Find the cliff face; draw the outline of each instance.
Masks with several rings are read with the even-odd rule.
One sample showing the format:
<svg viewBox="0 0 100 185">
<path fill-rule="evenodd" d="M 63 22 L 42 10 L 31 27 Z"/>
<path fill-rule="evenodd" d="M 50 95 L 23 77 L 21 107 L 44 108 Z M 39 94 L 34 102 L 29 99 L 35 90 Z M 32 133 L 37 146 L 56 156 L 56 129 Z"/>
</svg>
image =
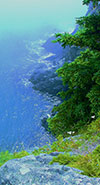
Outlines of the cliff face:
<svg viewBox="0 0 100 185">
<path fill-rule="evenodd" d="M 64 88 L 62 84 L 62 82 L 60 78 L 58 78 L 56 71 L 57 69 L 63 65 L 65 61 L 71 62 L 72 61 L 78 56 L 79 56 L 80 52 L 80 48 L 76 48 L 75 46 L 71 47 L 68 46 L 67 48 L 63 49 L 59 43 L 53 44 L 55 43 L 51 43 L 53 42 L 51 41 L 55 39 L 55 37 L 50 37 L 42 46 L 42 48 L 44 51 L 43 55 L 41 54 L 37 61 L 37 62 L 35 65 L 33 74 L 30 80 L 32 82 L 34 90 L 38 90 L 44 93 L 48 93 L 54 96 L 60 91 Z M 65 88 L 67 88 L 66 86 Z"/>
<path fill-rule="evenodd" d="M 80 55 L 80 51 L 81 51 L 79 47 L 74 47 L 76 46 L 71 47 L 67 46 L 64 50 L 59 43 L 52 43 L 52 40 L 55 40 L 55 37 L 53 36 L 51 37 L 41 45 L 41 51 L 43 52 L 37 52 L 38 54 L 38 56 L 36 60 L 36 63 L 34 63 L 34 69 L 33 76 L 32 74 L 30 81 L 32 82 L 34 90 L 38 90 L 44 93 L 48 93 L 54 96 L 60 91 L 64 89 L 62 82 L 60 78 L 58 78 L 56 71 L 59 68 L 63 65 L 65 61 L 72 62 L 76 57 Z M 38 45 L 36 49 L 36 51 L 38 51 L 40 47 L 40 45 Z M 65 88 L 67 88 L 66 86 Z"/>
<path fill-rule="evenodd" d="M 64 64 L 64 62 L 71 62 L 80 55 L 80 51 L 81 51 L 80 47 L 70 46 L 72 47 L 67 46 L 64 50 L 59 43 L 52 43 L 52 40 L 56 40 L 54 36 L 49 37 L 41 46 L 44 51 L 44 56 L 42 55 L 40 55 L 38 60 L 37 61 L 36 69 L 34 71 L 32 76 L 30 80 L 32 82 L 33 86 L 33 88 L 40 91 L 44 93 L 48 93 L 54 96 L 55 95 L 60 91 L 64 89 L 63 85 L 62 87 L 62 82 L 60 78 L 57 77 L 56 70 Z M 90 3 L 87 11 L 86 16 L 90 14 L 96 13 L 97 14 L 100 10 L 100 2 L 98 6 L 98 7 L 93 8 L 93 7 L 92 3 Z M 77 31 L 79 27 L 77 24 L 72 34 L 75 34 Z M 38 51 L 38 48 L 37 49 Z"/>
</svg>

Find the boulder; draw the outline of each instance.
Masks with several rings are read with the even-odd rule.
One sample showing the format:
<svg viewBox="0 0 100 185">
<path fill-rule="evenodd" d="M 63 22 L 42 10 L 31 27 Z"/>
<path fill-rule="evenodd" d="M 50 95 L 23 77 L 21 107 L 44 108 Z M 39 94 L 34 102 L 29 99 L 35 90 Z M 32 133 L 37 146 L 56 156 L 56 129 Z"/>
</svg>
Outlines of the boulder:
<svg viewBox="0 0 100 185">
<path fill-rule="evenodd" d="M 50 165 L 48 164 L 51 160 L 53 156 L 55 156 L 59 154 L 59 152 L 50 155 L 46 154 L 41 154 L 38 156 L 31 155 L 24 157 L 20 159 L 14 159 L 7 162 L 0 168 L 0 185 L 73 185 L 71 184 L 78 185 L 82 184 L 85 185 L 92 185 L 94 184 L 99 185 L 100 183 L 100 178 L 90 178 L 86 176 L 80 174 L 81 171 L 74 168 L 70 168 L 70 167 L 64 165 L 60 165 L 57 163 Z"/>
</svg>

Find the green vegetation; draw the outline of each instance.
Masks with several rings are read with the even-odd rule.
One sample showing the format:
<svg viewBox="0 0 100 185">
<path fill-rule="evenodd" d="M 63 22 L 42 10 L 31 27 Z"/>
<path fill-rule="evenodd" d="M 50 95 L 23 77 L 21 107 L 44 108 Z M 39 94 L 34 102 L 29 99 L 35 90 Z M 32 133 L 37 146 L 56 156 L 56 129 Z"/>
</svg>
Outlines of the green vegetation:
<svg viewBox="0 0 100 185">
<path fill-rule="evenodd" d="M 57 141 L 53 142 L 53 144 L 52 145 L 48 144 L 50 145 L 46 145 L 42 147 L 38 150 L 34 150 L 32 153 L 35 155 L 39 155 L 41 153 L 45 153 L 49 154 L 53 152 L 66 152 L 64 151 L 68 152 L 72 150 L 74 148 L 78 149 L 77 148 L 81 145 L 81 143 L 77 141 L 76 143 L 73 139 L 72 137 L 71 140 L 66 139 L 65 141 L 64 141 L 62 136 L 60 134 L 59 137 L 58 136 Z"/>
<path fill-rule="evenodd" d="M 66 138 L 68 139 L 63 140 L 63 138 L 61 135 L 57 138 L 59 139 L 51 145 L 42 147 L 38 150 L 33 151 L 34 156 L 35 155 L 39 155 L 41 153 L 45 153 L 49 154 L 56 151 L 60 152 L 64 152 L 64 154 L 60 154 L 56 157 L 54 157 L 50 164 L 57 162 L 60 164 L 68 165 L 68 166 L 72 167 L 77 168 L 83 171 L 82 174 L 92 177 L 100 177 L 100 145 L 99 145 L 91 152 L 90 153 L 89 146 L 91 146 L 94 142 L 96 145 L 100 139 L 100 113 L 95 121 L 92 121 L 92 123 L 84 128 L 84 130 L 80 131 L 78 137 L 70 137 L 70 139 Z M 69 152 L 72 151 L 77 151 L 77 155 L 70 155 Z M 78 153 L 83 151 L 83 155 L 79 155 Z"/>
<path fill-rule="evenodd" d="M 90 144 L 91 146 L 93 142 L 94 143 L 98 142 L 99 139 L 100 141 L 100 114 L 99 112 L 98 118 L 86 127 L 84 129 L 80 130 L 79 135 L 75 137 L 71 137 L 69 138 L 63 139 L 62 135 L 58 135 L 60 136 L 56 139 L 58 140 L 52 143 L 54 144 L 48 144 L 42 147 L 41 147 L 37 150 L 35 150 L 31 153 L 29 153 L 25 151 L 17 152 L 12 154 L 7 151 L 5 152 L 1 152 L 0 155 L 0 166 L 1 166 L 6 162 L 9 160 L 17 158 L 20 158 L 32 154 L 36 156 L 42 153 L 51 154 L 49 153 L 56 152 L 63 152 L 63 154 L 60 154 L 56 157 L 54 157 L 50 164 L 52 164 L 55 162 L 57 162 L 61 164 L 67 165 L 71 167 L 77 168 L 83 171 L 82 173 L 91 177 L 100 177 L 100 145 L 98 145 L 96 149 L 91 153 L 90 154 L 89 148 Z M 77 151 L 77 155 L 70 155 L 69 152 L 72 152 L 73 154 L 73 151 Z M 83 155 L 79 155 L 79 151 L 80 152 L 83 151 Z"/>
<path fill-rule="evenodd" d="M 35 150 L 30 154 L 38 155 L 41 153 L 49 154 L 53 152 L 63 152 L 56 157 L 49 163 L 52 164 L 55 162 L 59 162 L 61 164 L 67 165 L 71 167 L 77 168 L 83 171 L 82 173 L 91 177 L 100 177 L 100 145 L 98 144 L 100 140 L 100 13 L 97 14 L 89 15 L 87 17 L 83 17 L 77 20 L 77 22 L 80 26 L 80 28 L 75 35 L 71 35 L 67 33 L 63 34 L 56 34 L 57 40 L 54 42 L 59 42 L 64 48 L 68 45 L 73 46 L 78 46 L 81 48 L 87 48 L 83 51 L 82 51 L 80 56 L 78 57 L 70 64 L 66 62 L 61 68 L 57 70 L 58 76 L 62 77 L 63 85 L 68 85 L 69 89 L 65 92 L 59 92 L 64 101 L 58 107 L 54 107 L 53 111 L 57 112 L 53 117 L 48 119 L 49 128 L 52 134 L 56 135 L 57 139 L 52 145 L 48 144 L 38 149 L 39 150 Z M 11 159 L 25 157 L 23 156 L 31 155 L 27 152 L 23 151 L 12 154 L 7 151 L 0 153 L 0 167 L 6 162 Z M 70 130 L 75 132 L 76 137 L 72 137 L 64 139 L 62 137 L 67 137 Z M 93 143 L 99 145 L 91 152 L 89 148 Z M 98 4 L 99 0 L 92 0 L 94 7 Z M 82 4 L 89 4 L 90 0 L 84 0 Z M 69 151 L 73 153 L 76 151 L 76 155 L 70 155 Z M 78 155 L 80 151 L 81 155 Z M 94 118 L 94 121 L 91 120 Z"/>
<path fill-rule="evenodd" d="M 21 158 L 25 156 L 30 155 L 27 151 L 16 152 L 12 154 L 10 153 L 8 152 L 10 151 L 5 151 L 7 152 L 0 152 L 0 166 L 1 166 L 6 162 L 9 160 L 17 158 Z"/>
<path fill-rule="evenodd" d="M 54 107 L 52 111 L 56 112 L 55 116 L 48 119 L 49 130 L 51 131 L 53 135 L 58 136 L 61 134 L 65 137 L 66 137 L 66 132 L 72 130 L 70 131 L 74 131 L 77 133 L 79 129 L 84 129 L 82 128 L 86 125 L 91 123 L 91 117 L 94 116 L 96 120 L 98 113 L 100 110 L 100 11 L 98 14 L 94 14 L 79 18 L 76 22 L 78 23 L 80 27 L 78 31 L 73 35 L 67 33 L 63 34 L 60 33 L 56 34 L 57 39 L 53 42 L 58 42 L 65 48 L 67 45 L 72 46 L 76 46 L 82 48 L 86 49 L 85 50 L 80 52 L 81 55 L 74 60 L 74 61 L 70 63 L 66 62 L 65 63 L 61 68 L 57 70 L 58 76 L 62 77 L 63 84 L 64 86 L 68 85 L 68 89 L 67 91 L 63 91 L 59 93 L 63 101 L 58 107 Z M 84 1 L 85 4 L 87 4 L 91 1 Z M 95 4 L 99 1 L 93 1 Z"/>
<path fill-rule="evenodd" d="M 96 6 L 100 0 L 83 0 L 83 4 L 86 4 L 87 5 L 91 2 L 93 2 L 93 5 Z"/>
<path fill-rule="evenodd" d="M 61 68 L 57 70 L 58 76 L 62 77 L 63 84 L 64 86 L 68 85 L 69 89 L 65 92 L 63 91 L 59 93 L 63 100 L 63 102 L 58 107 L 54 107 L 52 111 L 56 112 L 55 116 L 48 119 L 49 130 L 57 137 L 58 135 L 58 141 L 54 142 L 51 148 L 47 148 L 48 151 L 42 148 L 41 151 L 45 153 L 50 153 L 54 151 L 65 152 L 64 154 L 60 154 L 56 157 L 54 157 L 50 164 L 57 162 L 61 164 L 66 164 L 73 167 L 77 168 L 83 171 L 83 174 L 93 177 L 100 177 L 100 145 L 98 145 L 96 149 L 90 154 L 89 147 L 93 142 L 97 142 L 100 137 L 100 113 L 98 113 L 100 110 L 100 13 L 98 10 L 98 13 L 79 18 L 76 22 L 80 27 L 76 34 L 72 35 L 67 33 L 63 34 L 59 33 L 56 36 L 57 40 L 53 42 L 59 42 L 64 48 L 68 45 L 71 46 L 75 46 L 86 49 L 80 53 L 81 55 L 75 59 L 72 63 L 65 63 Z M 62 136 L 68 136 L 67 132 L 71 130 L 76 132 L 74 133 L 82 135 L 76 139 L 71 138 L 71 140 L 66 140 L 64 141 Z M 81 155 L 76 155 L 70 156 L 69 151 L 73 151 L 73 149 L 81 150 L 84 148 L 85 153 L 87 149 L 87 154 Z M 98 5 L 99 0 L 92 0 L 94 8 Z M 82 4 L 89 4 L 91 0 L 84 0 Z M 91 123 L 93 117 L 95 120 Z"/>
<path fill-rule="evenodd" d="M 77 168 L 83 171 L 82 174 L 92 177 L 100 177 L 100 145 L 98 145 L 95 150 L 91 153 L 88 154 L 84 156 L 85 155 L 77 155 L 79 156 L 75 155 L 71 156 L 71 155 L 67 153 L 63 154 L 59 154 L 58 156 L 53 158 L 53 160 L 49 163 L 52 164 L 55 162 L 59 162 L 61 164 L 67 165 L 71 167 Z"/>
</svg>

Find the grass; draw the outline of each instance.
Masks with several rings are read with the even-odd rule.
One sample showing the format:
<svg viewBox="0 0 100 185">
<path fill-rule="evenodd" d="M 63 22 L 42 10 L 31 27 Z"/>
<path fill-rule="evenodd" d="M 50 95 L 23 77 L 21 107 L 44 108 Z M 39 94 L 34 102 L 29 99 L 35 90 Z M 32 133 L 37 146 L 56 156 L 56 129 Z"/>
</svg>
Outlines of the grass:
<svg viewBox="0 0 100 185">
<path fill-rule="evenodd" d="M 4 152 L 0 152 L 0 166 L 1 166 L 9 160 L 17 158 L 21 158 L 25 156 L 30 155 L 27 151 L 16 152 L 12 154 L 8 151 Z"/>
<path fill-rule="evenodd" d="M 30 154 L 32 154 L 36 156 L 40 154 L 40 153 L 44 153 L 49 154 L 53 152 L 64 152 L 55 157 L 54 157 L 50 163 L 51 164 L 57 162 L 60 164 L 68 165 L 68 166 L 72 167 L 77 168 L 83 171 L 82 174 L 86 175 L 90 177 L 100 177 L 100 147 L 99 143 L 98 146 L 91 152 L 89 151 L 88 144 L 91 145 L 99 140 L 100 140 L 100 116 L 94 121 L 92 121 L 92 123 L 78 132 L 78 137 L 72 137 L 64 139 L 63 138 L 60 134 L 56 141 L 52 143 L 54 144 L 48 144 L 42 147 L 41 147 L 37 150 L 35 150 Z M 0 166 L 1 166 L 6 162 L 9 160 L 17 158 L 20 158 L 25 156 L 30 155 L 27 151 L 23 151 L 14 153 L 12 154 L 7 151 L 5 152 L 1 152 L 0 155 Z M 72 151 L 82 151 L 83 147 L 85 151 L 83 155 L 70 155 L 69 152 Z"/>
<path fill-rule="evenodd" d="M 74 155 L 72 156 L 68 153 L 63 154 L 59 154 L 57 157 L 53 157 L 53 160 L 48 164 L 52 164 L 56 162 L 62 165 L 63 163 L 63 165 L 67 165 L 71 167 L 77 168 L 83 171 L 81 174 L 86 175 L 90 177 L 100 177 L 100 145 L 98 145 L 95 150 L 91 153 L 84 155 L 86 156 L 82 155 Z"/>
</svg>

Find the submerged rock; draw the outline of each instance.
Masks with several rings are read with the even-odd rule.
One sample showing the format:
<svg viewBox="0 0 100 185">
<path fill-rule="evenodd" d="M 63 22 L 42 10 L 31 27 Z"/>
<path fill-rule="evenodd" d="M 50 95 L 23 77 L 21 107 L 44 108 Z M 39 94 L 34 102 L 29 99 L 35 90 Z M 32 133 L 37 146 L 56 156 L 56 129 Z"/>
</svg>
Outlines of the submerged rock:
<svg viewBox="0 0 100 185">
<path fill-rule="evenodd" d="M 27 156 L 20 159 L 14 159 L 7 162 L 0 168 L 0 185 L 77 185 L 81 184 L 86 185 L 92 185 L 96 184 L 99 185 L 100 183 L 100 178 L 90 178 L 86 176 L 80 174 L 81 171 L 74 168 L 71 168 L 64 165 L 60 165 L 57 163 L 56 163 L 52 165 L 47 164 L 52 160 L 52 157 L 59 154 L 59 152 L 50 155 L 46 154 L 40 154 L 40 155 L 35 157 L 34 155 Z"/>
<path fill-rule="evenodd" d="M 46 129 L 44 130 L 48 131 L 48 122 L 47 121 L 48 117 L 45 117 L 41 119 L 41 125 Z"/>
</svg>

